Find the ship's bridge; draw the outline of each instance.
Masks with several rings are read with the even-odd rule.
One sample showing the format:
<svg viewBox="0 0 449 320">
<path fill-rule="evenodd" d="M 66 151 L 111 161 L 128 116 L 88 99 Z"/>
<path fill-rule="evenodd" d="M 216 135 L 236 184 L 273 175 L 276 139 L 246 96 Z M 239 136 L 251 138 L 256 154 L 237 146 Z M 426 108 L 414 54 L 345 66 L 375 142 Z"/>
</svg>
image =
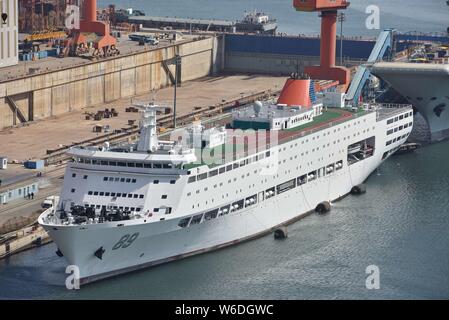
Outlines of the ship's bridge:
<svg viewBox="0 0 449 320">
<path fill-rule="evenodd" d="M 71 148 L 68 152 L 75 162 L 88 165 L 100 165 L 114 167 L 126 167 L 152 169 L 182 169 L 185 164 L 191 163 L 196 161 L 196 157 L 194 149 L 172 148 L 166 151 L 162 150 L 153 153 L 137 152 L 133 152 L 128 149 L 107 149 L 103 148 Z M 166 143 L 171 146 L 171 141 Z M 172 151 L 177 149 L 177 152 Z"/>
</svg>

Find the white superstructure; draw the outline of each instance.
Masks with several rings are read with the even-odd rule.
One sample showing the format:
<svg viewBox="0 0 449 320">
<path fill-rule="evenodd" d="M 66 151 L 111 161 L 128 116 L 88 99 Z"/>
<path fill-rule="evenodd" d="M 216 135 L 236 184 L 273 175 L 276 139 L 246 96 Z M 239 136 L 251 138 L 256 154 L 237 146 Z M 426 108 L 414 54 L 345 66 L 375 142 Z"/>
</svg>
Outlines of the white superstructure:
<svg viewBox="0 0 449 320">
<path fill-rule="evenodd" d="M 18 63 L 18 0 L 0 0 L 0 68 L 19 64 Z"/>
<path fill-rule="evenodd" d="M 269 139 L 257 144 L 246 143 L 240 132 L 236 141 L 231 129 L 227 131 L 224 152 L 217 161 L 208 164 L 201 158 L 201 150 L 212 151 L 201 143 L 201 149 L 191 150 L 192 142 L 159 142 L 157 148 L 152 148 L 153 143 L 145 142 L 149 149 L 132 146 L 118 148 L 108 147 L 83 149 L 75 148 L 70 150 L 73 160 L 67 167 L 59 204 L 41 215 L 38 221 L 49 233 L 70 265 L 77 265 L 80 270 L 81 282 L 85 283 L 224 247 L 262 235 L 302 217 L 324 202 L 331 202 L 348 194 L 354 186 L 361 184 L 377 167 L 404 143 L 412 130 L 413 122 L 412 110 L 409 106 L 381 108 L 372 105 L 356 112 L 340 109 L 324 110 L 313 122 L 293 129 L 260 131 L 257 137 L 270 135 Z M 149 132 L 144 126 L 155 122 L 154 106 L 142 107 L 143 119 L 140 140 L 147 141 Z"/>
<path fill-rule="evenodd" d="M 276 104 L 264 103 L 257 101 L 253 106 L 241 108 L 233 111 L 233 127 L 240 126 L 246 129 L 253 128 L 251 129 L 279 130 L 283 130 L 296 128 L 311 122 L 315 119 L 314 118 L 321 115 L 323 111 L 323 104 L 319 103 L 315 104 L 311 107 L 295 106 L 288 106 L 284 104 Z"/>
<path fill-rule="evenodd" d="M 186 144 L 193 146 L 193 148 L 201 149 L 208 148 L 212 149 L 219 146 L 224 144 L 226 141 L 227 135 L 225 127 L 215 127 L 206 129 L 200 122 L 196 122 L 191 127 L 182 130 L 183 134 L 183 138 Z"/>
<path fill-rule="evenodd" d="M 438 141 L 449 138 L 449 64 L 441 64 L 386 62 L 375 63 L 370 69 L 372 73 L 384 80 L 388 83 L 414 106 L 423 116 L 429 125 L 432 141 Z"/>
</svg>

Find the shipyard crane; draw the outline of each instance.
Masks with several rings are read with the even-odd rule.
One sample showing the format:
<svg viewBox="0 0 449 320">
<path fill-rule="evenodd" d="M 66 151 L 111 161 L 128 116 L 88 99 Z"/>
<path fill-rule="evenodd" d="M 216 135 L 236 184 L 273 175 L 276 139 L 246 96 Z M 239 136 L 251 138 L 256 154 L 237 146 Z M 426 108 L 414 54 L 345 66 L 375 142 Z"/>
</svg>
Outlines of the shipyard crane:
<svg viewBox="0 0 449 320">
<path fill-rule="evenodd" d="M 120 53 L 116 50 L 117 41 L 114 37 L 110 35 L 110 28 L 109 24 L 97 20 L 97 0 L 84 0 L 83 7 L 83 18 L 81 21 L 79 30 L 73 30 L 67 44 L 67 47 L 71 47 L 75 54 L 77 55 L 87 49 L 88 42 L 92 42 L 94 49 L 94 57 L 115 55 Z"/>
<path fill-rule="evenodd" d="M 345 0 L 293 0 L 293 5 L 297 11 L 310 12 L 320 12 L 321 22 L 321 33 L 320 56 L 320 66 L 305 67 L 305 71 L 312 79 L 321 80 L 336 80 L 346 90 L 350 83 L 350 71 L 346 68 L 335 65 L 336 57 L 336 44 L 337 18 L 338 10 L 345 10 L 351 4 Z"/>
</svg>

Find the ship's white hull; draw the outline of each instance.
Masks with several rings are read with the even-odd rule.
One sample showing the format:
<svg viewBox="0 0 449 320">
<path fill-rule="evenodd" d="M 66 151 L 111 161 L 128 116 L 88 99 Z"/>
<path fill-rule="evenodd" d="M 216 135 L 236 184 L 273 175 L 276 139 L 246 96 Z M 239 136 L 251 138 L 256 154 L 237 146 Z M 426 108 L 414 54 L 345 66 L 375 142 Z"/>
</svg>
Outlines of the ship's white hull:
<svg viewBox="0 0 449 320">
<path fill-rule="evenodd" d="M 431 139 L 434 143 L 449 138 L 449 65 L 442 65 L 407 63 L 377 63 L 372 68 L 372 72 L 377 76 L 383 79 L 388 83 L 414 106 L 415 106 L 425 119 L 430 129 Z"/>
<path fill-rule="evenodd" d="M 180 204 L 171 215 L 153 216 L 153 221 L 137 220 L 81 225 L 63 225 L 48 222 L 48 213 L 42 214 L 38 221 L 49 233 L 70 265 L 78 266 L 83 284 L 119 274 L 213 250 L 254 238 L 269 232 L 278 226 L 288 224 L 314 211 L 320 203 L 334 201 L 350 193 L 352 188 L 363 183 L 382 162 L 405 142 L 412 129 L 411 108 L 407 108 L 376 122 L 376 113 L 371 113 L 302 137 L 272 148 L 270 159 L 276 164 L 276 171 L 267 175 L 256 174 L 259 162 L 215 176 L 200 182 L 181 184 L 178 191 L 169 190 Z M 247 198 L 255 194 L 259 200 L 255 204 L 216 218 L 186 227 L 179 227 L 181 219 L 211 210 Z M 264 196 L 269 188 L 275 188 L 286 182 L 318 169 L 322 169 L 341 161 L 342 166 L 331 173 L 318 175 L 316 179 L 281 192 L 270 198 Z M 349 146 L 366 139 L 375 143 L 376 147 L 372 156 L 350 165 L 347 160 Z M 78 164 L 73 164 L 67 169 L 66 180 L 72 179 L 72 172 L 76 172 Z M 143 186 L 150 185 L 147 193 L 156 194 L 151 182 L 142 182 Z M 90 175 L 111 175 L 111 173 L 84 171 Z M 95 253 L 100 249 L 105 250 L 100 259 Z M 151 205 L 161 197 L 157 193 Z M 407 118 L 399 119 L 399 114 L 406 114 Z M 70 195 L 70 186 L 65 192 Z M 95 188 L 87 184 L 85 188 Z M 62 197 L 67 197 L 63 190 Z"/>
<path fill-rule="evenodd" d="M 334 201 L 348 194 L 354 186 L 362 183 L 380 164 L 382 159 L 378 156 L 352 166 L 321 179 L 293 189 L 270 199 L 264 201 L 253 207 L 187 228 L 181 230 L 177 225 L 177 221 L 164 221 L 119 228 L 111 227 L 107 224 L 79 231 L 79 228 L 70 228 L 58 227 L 57 232 L 50 227 L 46 228 L 52 238 L 58 245 L 71 265 L 80 266 L 81 284 L 154 265 L 217 249 L 263 235 L 278 226 L 293 222 L 315 210 L 316 206 L 325 201 Z M 123 235 L 139 233 L 138 239 L 127 249 L 111 250 Z M 95 257 L 94 253 L 100 246 L 106 250 L 102 260 Z"/>
</svg>

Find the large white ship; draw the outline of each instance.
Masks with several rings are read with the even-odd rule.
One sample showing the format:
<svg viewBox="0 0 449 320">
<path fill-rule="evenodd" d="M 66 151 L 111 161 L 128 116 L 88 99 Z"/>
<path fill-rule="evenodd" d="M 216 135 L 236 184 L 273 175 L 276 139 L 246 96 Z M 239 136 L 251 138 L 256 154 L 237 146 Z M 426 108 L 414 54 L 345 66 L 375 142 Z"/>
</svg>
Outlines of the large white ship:
<svg viewBox="0 0 449 320">
<path fill-rule="evenodd" d="M 437 142 L 449 138 L 449 64 L 423 63 L 387 62 L 379 62 L 370 67 L 372 73 L 388 83 L 414 106 L 415 106 L 425 119 L 429 126 L 432 141 Z"/>
<path fill-rule="evenodd" d="M 301 104 L 291 105 L 260 103 L 234 111 L 230 124 L 236 131 L 222 127 L 208 128 L 198 125 L 176 132 L 176 141 L 158 141 L 156 127 L 156 106 L 148 105 L 141 106 L 142 117 L 139 143 L 114 148 L 106 144 L 100 148 L 73 148 L 68 152 L 73 158 L 67 167 L 59 203 L 41 215 L 38 221 L 48 232 L 69 264 L 79 267 L 81 284 L 214 250 L 260 236 L 292 222 L 343 197 L 362 184 L 374 170 L 407 140 L 413 125 L 413 112 L 411 106 L 395 106 L 365 105 L 364 109 L 328 108 L 315 98 L 312 90 L 305 92 L 295 92 L 300 98 Z M 305 79 L 290 79 L 285 88 L 294 87 L 312 88 L 311 80 Z M 298 86 L 289 86 L 294 81 L 300 82 Z"/>
</svg>

